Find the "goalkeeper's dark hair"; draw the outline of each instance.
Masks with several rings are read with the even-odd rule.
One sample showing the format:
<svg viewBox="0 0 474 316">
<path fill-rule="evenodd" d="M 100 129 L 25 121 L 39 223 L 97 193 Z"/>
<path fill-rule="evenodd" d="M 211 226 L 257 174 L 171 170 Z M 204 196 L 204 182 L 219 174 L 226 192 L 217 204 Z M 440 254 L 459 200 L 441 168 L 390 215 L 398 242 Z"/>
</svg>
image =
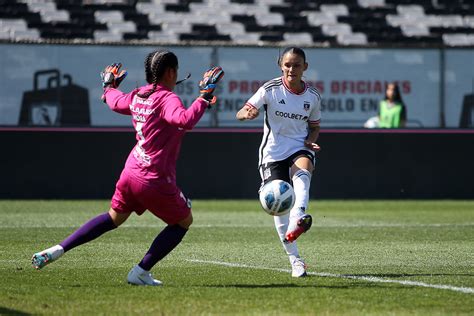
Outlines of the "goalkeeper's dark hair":
<svg viewBox="0 0 474 316">
<path fill-rule="evenodd" d="M 155 92 L 158 83 L 167 69 L 170 68 L 178 68 L 178 60 L 176 55 L 172 52 L 165 50 L 157 50 L 147 55 L 147 57 L 145 60 L 145 70 L 146 80 L 149 84 L 153 84 L 152 89 L 140 94 L 136 94 L 141 98 L 148 98 L 151 94 Z"/>
<path fill-rule="evenodd" d="M 278 65 L 281 66 L 281 61 L 283 57 L 284 56 L 288 53 L 295 54 L 303 58 L 303 59 L 306 64 L 306 56 L 304 52 L 301 48 L 297 47 L 287 47 L 279 57 L 277 61 Z"/>
</svg>

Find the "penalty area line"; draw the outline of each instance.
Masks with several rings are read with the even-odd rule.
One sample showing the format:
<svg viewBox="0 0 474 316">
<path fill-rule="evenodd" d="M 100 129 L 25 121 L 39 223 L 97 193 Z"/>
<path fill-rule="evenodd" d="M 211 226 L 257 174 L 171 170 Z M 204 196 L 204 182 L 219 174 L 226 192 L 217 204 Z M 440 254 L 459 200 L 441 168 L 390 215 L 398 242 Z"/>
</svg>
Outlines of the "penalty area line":
<svg viewBox="0 0 474 316">
<path fill-rule="evenodd" d="M 403 285 L 438 289 L 447 290 L 469 294 L 474 294 L 474 288 L 466 287 L 458 287 L 449 285 L 435 284 L 431 284 L 422 282 L 405 280 L 386 279 L 378 277 L 364 276 L 349 275 L 337 274 L 321 272 L 306 272 L 313 276 L 336 278 L 356 280 L 379 283 L 388 283 L 399 284 Z M 291 269 L 286 269 L 276 268 L 251 266 L 251 265 L 233 263 L 217 261 L 213 261 L 194 259 L 187 259 L 186 261 L 195 263 L 217 265 L 229 267 L 240 268 L 254 269 L 261 270 L 267 270 L 281 272 L 291 273 Z"/>
</svg>

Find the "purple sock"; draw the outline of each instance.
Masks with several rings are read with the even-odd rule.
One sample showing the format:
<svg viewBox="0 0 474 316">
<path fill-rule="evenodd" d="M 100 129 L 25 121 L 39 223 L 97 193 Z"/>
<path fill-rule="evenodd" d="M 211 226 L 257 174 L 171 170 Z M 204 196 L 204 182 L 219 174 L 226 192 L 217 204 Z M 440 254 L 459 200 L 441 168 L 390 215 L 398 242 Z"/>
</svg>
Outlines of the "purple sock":
<svg viewBox="0 0 474 316">
<path fill-rule="evenodd" d="M 172 225 L 174 226 L 167 225 L 158 235 L 153 242 L 150 248 L 147 253 L 139 264 L 140 267 L 149 272 L 155 264 L 162 259 L 176 247 L 181 241 L 188 230 L 178 225 Z"/>
<path fill-rule="evenodd" d="M 63 247 L 65 253 L 66 252 L 75 247 L 88 242 L 100 236 L 104 233 L 110 230 L 117 228 L 113 221 L 108 212 L 100 215 L 90 220 L 84 224 L 72 234 L 59 244 Z"/>
</svg>

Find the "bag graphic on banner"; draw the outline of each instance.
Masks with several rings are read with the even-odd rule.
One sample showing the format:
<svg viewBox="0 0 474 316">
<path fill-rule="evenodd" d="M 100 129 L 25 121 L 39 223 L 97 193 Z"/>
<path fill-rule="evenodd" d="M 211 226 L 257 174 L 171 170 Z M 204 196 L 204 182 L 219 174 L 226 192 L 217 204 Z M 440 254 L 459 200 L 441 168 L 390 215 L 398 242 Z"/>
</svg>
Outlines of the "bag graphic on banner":
<svg viewBox="0 0 474 316">
<path fill-rule="evenodd" d="M 33 90 L 24 93 L 20 112 L 19 125 L 38 126 L 90 126 L 90 121 L 89 96 L 88 89 L 84 88 L 72 83 L 72 79 L 70 75 L 66 74 L 61 77 L 59 69 L 50 69 L 48 70 L 41 70 L 34 73 L 34 81 Z M 47 76 L 47 83 L 46 88 L 39 88 L 40 76 Z M 62 85 L 61 79 L 65 80 L 66 84 Z"/>
</svg>

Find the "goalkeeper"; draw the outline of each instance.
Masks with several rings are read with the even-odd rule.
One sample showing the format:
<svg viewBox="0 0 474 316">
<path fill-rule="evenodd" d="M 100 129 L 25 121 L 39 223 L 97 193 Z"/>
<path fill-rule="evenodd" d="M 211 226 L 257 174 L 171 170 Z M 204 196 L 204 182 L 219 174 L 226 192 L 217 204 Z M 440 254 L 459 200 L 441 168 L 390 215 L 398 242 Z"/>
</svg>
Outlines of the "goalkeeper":
<svg viewBox="0 0 474 316">
<path fill-rule="evenodd" d="M 215 103 L 214 89 L 224 73 L 220 67 L 213 67 L 206 72 L 199 84 L 200 94 L 187 110 L 180 99 L 173 91 L 177 83 L 178 63 L 177 56 L 171 51 L 159 50 L 149 54 L 145 61 L 145 72 L 147 84 L 128 93 L 121 92 L 118 87 L 127 74 L 118 62 L 106 67 L 101 74 L 104 91 L 102 99 L 112 110 L 118 113 L 131 116 L 136 133 L 137 142 L 128 157 L 112 198 L 110 210 L 90 220 L 59 244 L 33 255 L 32 264 L 36 269 L 40 269 L 73 248 L 92 240 L 124 223 L 133 212 L 139 215 L 148 210 L 167 224 L 154 240 L 142 260 L 130 270 L 127 280 L 130 284 L 155 286 L 163 284 L 152 277 L 150 271 L 152 267 L 174 249 L 182 240 L 193 221 L 190 200 L 185 197 L 176 183 L 176 164 L 183 136 L 198 123 L 207 108 Z"/>
</svg>

